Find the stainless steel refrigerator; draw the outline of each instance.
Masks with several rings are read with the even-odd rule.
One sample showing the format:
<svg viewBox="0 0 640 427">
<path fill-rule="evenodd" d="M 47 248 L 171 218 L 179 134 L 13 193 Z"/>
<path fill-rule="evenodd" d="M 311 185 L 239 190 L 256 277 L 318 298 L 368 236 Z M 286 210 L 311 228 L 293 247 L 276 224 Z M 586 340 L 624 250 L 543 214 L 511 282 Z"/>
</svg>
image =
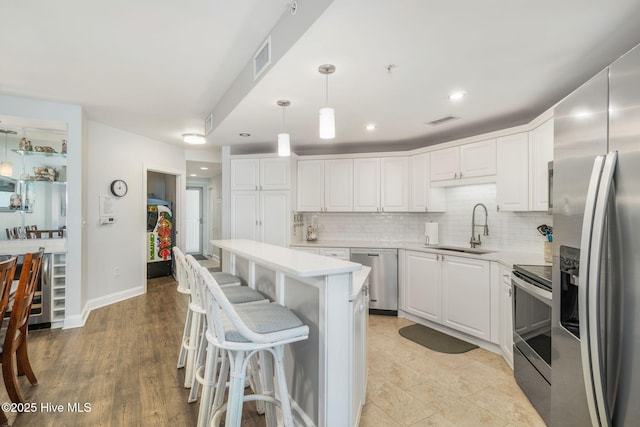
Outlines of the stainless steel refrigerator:
<svg viewBox="0 0 640 427">
<path fill-rule="evenodd" d="M 638 425 L 640 418 L 640 47 L 636 47 L 571 94 L 556 107 L 554 118 L 553 206 L 554 224 L 553 263 L 551 421 L 552 426 L 619 426 Z"/>
</svg>

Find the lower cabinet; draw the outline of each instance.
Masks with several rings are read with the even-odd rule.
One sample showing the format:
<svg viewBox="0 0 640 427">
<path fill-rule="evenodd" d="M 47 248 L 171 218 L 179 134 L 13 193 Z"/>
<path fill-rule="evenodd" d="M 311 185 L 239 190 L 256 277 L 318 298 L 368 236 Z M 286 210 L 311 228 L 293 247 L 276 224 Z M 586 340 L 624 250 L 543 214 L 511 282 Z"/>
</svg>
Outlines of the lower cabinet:
<svg viewBox="0 0 640 427">
<path fill-rule="evenodd" d="M 509 365 L 513 368 L 513 308 L 512 303 L 513 299 L 511 279 L 511 269 L 507 267 L 502 266 L 500 270 L 500 279 L 499 277 L 500 288 L 500 346 L 502 350 L 503 356 Z"/>
<path fill-rule="evenodd" d="M 366 398 L 367 380 L 367 341 L 369 310 L 369 290 L 368 278 L 360 292 L 351 302 L 352 306 L 352 340 L 350 340 L 353 346 L 351 353 L 353 357 L 353 368 L 352 373 L 353 379 L 352 421 L 351 426 L 357 426 L 361 417 L 361 411 L 365 403 Z"/>
<path fill-rule="evenodd" d="M 404 251 L 404 258 L 400 276 L 400 284 L 404 301 L 404 311 L 425 319 L 485 340 L 497 343 L 492 331 L 491 262 L 477 259 L 432 253 L 413 251 Z"/>
</svg>

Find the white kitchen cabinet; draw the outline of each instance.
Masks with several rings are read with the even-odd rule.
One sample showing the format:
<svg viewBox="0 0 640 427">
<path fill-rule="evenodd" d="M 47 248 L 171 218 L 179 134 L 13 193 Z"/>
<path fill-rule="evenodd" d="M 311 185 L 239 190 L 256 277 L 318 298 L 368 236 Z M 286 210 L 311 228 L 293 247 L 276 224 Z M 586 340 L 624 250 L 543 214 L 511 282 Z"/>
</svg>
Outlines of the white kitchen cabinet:
<svg viewBox="0 0 640 427">
<path fill-rule="evenodd" d="M 441 273 L 440 254 L 406 251 L 404 258 L 404 272 L 402 278 L 404 282 L 404 309 L 408 312 L 429 320 L 439 323 L 441 323 L 441 311 L 442 307 L 441 292 Z"/>
<path fill-rule="evenodd" d="M 331 212 L 348 212 L 353 210 L 353 159 L 330 159 L 324 161 L 324 211 Z"/>
<path fill-rule="evenodd" d="M 328 160 L 299 160 L 297 168 L 297 187 L 298 191 L 297 208 L 298 212 L 348 212 L 353 210 L 353 159 L 330 159 Z"/>
<path fill-rule="evenodd" d="M 511 269 L 507 267 L 501 266 L 499 275 L 500 287 L 500 307 L 499 336 L 500 346 L 502 351 L 503 357 L 512 368 L 513 366 L 513 313 L 512 298 Z"/>
<path fill-rule="evenodd" d="M 231 239 L 248 239 L 272 244 L 280 246 L 287 247 L 289 238 L 290 204 L 290 193 L 286 191 L 236 191 L 231 193 Z"/>
<path fill-rule="evenodd" d="M 530 211 L 547 211 L 549 198 L 548 189 L 548 162 L 553 161 L 553 146 L 554 134 L 553 119 L 550 119 L 545 122 L 530 132 L 529 169 L 530 174 L 529 177 Z"/>
<path fill-rule="evenodd" d="M 352 417 L 351 426 L 357 426 L 361 417 L 361 411 L 366 399 L 367 379 L 367 341 L 369 310 L 369 298 L 368 294 L 369 280 L 367 279 L 361 290 L 352 301 L 351 333 L 352 337 L 349 341 L 352 345 L 351 352 L 353 362 L 352 379 L 353 388 L 351 413 Z"/>
<path fill-rule="evenodd" d="M 414 212 L 444 212 L 446 209 L 446 198 L 445 189 L 441 188 L 432 188 L 430 182 L 430 153 L 423 153 L 409 157 L 409 184 L 410 188 L 409 205 L 409 211 Z"/>
<path fill-rule="evenodd" d="M 297 166 L 297 210 L 300 212 L 318 212 L 323 210 L 325 205 L 325 191 L 324 172 L 325 160 L 299 160 Z"/>
<path fill-rule="evenodd" d="M 529 210 L 529 136 L 527 132 L 516 134 L 498 138 L 496 142 L 497 150 L 497 182 L 496 186 L 497 194 L 497 207 L 498 211 L 525 211 Z"/>
<path fill-rule="evenodd" d="M 354 203 L 353 210 L 364 212 L 399 212 L 408 211 L 408 159 L 405 155 L 400 157 L 364 158 L 354 159 L 353 195 Z"/>
<path fill-rule="evenodd" d="M 487 341 L 491 341 L 491 285 L 490 262 L 482 260 L 444 255 L 442 263 L 442 314 L 443 324 L 452 328 Z"/>
<path fill-rule="evenodd" d="M 319 249 L 317 248 L 311 248 L 303 247 L 295 246 L 297 247 L 292 247 L 292 249 L 303 252 L 319 255 Z"/>
<path fill-rule="evenodd" d="M 332 257 L 348 261 L 350 260 L 350 248 L 338 248 L 324 247 L 319 249 L 318 254 L 324 256 Z"/>
<path fill-rule="evenodd" d="M 230 164 L 230 173 L 231 191 L 276 190 L 291 189 L 291 162 L 290 158 L 277 158 L 245 158 L 231 159 Z"/>
<path fill-rule="evenodd" d="M 481 141 L 430 152 L 431 156 L 431 181 L 443 181 L 468 179 L 496 175 L 496 142 L 494 138 L 489 140 Z M 461 181 L 460 184 L 465 183 Z"/>
</svg>

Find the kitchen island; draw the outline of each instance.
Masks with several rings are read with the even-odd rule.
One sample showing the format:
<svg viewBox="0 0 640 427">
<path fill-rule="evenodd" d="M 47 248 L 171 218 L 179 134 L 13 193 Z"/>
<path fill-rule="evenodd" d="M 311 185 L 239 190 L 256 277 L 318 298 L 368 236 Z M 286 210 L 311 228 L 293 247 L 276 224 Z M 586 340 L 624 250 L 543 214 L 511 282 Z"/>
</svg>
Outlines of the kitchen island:
<svg viewBox="0 0 640 427">
<path fill-rule="evenodd" d="M 268 295 L 275 301 L 288 307 L 309 327 L 309 339 L 287 346 L 285 360 L 287 379 L 296 425 L 315 426 L 357 426 L 365 399 L 367 373 L 366 340 L 368 316 L 368 276 L 370 269 L 351 262 L 297 251 L 290 249 L 249 240 L 212 240 L 211 245 L 220 248 L 222 270 L 238 275 L 250 286 Z"/>
</svg>

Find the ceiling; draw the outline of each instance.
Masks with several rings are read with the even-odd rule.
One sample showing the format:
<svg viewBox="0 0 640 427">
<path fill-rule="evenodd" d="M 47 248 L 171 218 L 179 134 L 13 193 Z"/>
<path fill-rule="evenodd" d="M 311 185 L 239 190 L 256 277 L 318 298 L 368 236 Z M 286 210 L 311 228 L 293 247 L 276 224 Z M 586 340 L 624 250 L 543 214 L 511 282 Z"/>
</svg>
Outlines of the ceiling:
<svg viewBox="0 0 640 427">
<path fill-rule="evenodd" d="M 299 153 L 344 152 L 370 150 L 385 151 L 418 147 L 526 123 L 550 107 L 583 82 L 640 41 L 640 0 L 607 2 L 577 0 L 524 2 L 456 0 L 433 2 L 418 0 L 334 0 L 306 31 L 236 103 L 208 135 L 204 150 L 214 145 L 231 145 L 233 152 L 275 151 L 276 134 L 282 130 L 283 110 L 275 104 L 280 98 L 292 101 L 285 113 L 285 129 L 291 134 L 292 150 Z M 150 0 L 101 2 L 32 0 L 28 2 L 4 2 L 0 41 L 0 93 L 83 105 L 90 119 L 160 141 L 181 144 L 180 134 L 191 132 L 204 133 L 204 120 L 234 87 L 234 83 L 266 37 L 278 29 L 289 9 L 290 0 L 194 0 L 158 3 Z M 337 70 L 329 78 L 329 104 L 336 109 L 337 137 L 330 141 L 320 140 L 317 134 L 318 108 L 325 104 L 325 77 L 318 72 L 319 64 L 333 63 Z M 447 98 L 452 90 L 467 91 L 464 100 L 454 103 Z M 451 115 L 458 119 L 433 127 L 427 122 Z M 298 0 L 300 14 L 311 0 Z M 364 130 L 368 122 L 377 124 L 373 132 Z"/>
</svg>

